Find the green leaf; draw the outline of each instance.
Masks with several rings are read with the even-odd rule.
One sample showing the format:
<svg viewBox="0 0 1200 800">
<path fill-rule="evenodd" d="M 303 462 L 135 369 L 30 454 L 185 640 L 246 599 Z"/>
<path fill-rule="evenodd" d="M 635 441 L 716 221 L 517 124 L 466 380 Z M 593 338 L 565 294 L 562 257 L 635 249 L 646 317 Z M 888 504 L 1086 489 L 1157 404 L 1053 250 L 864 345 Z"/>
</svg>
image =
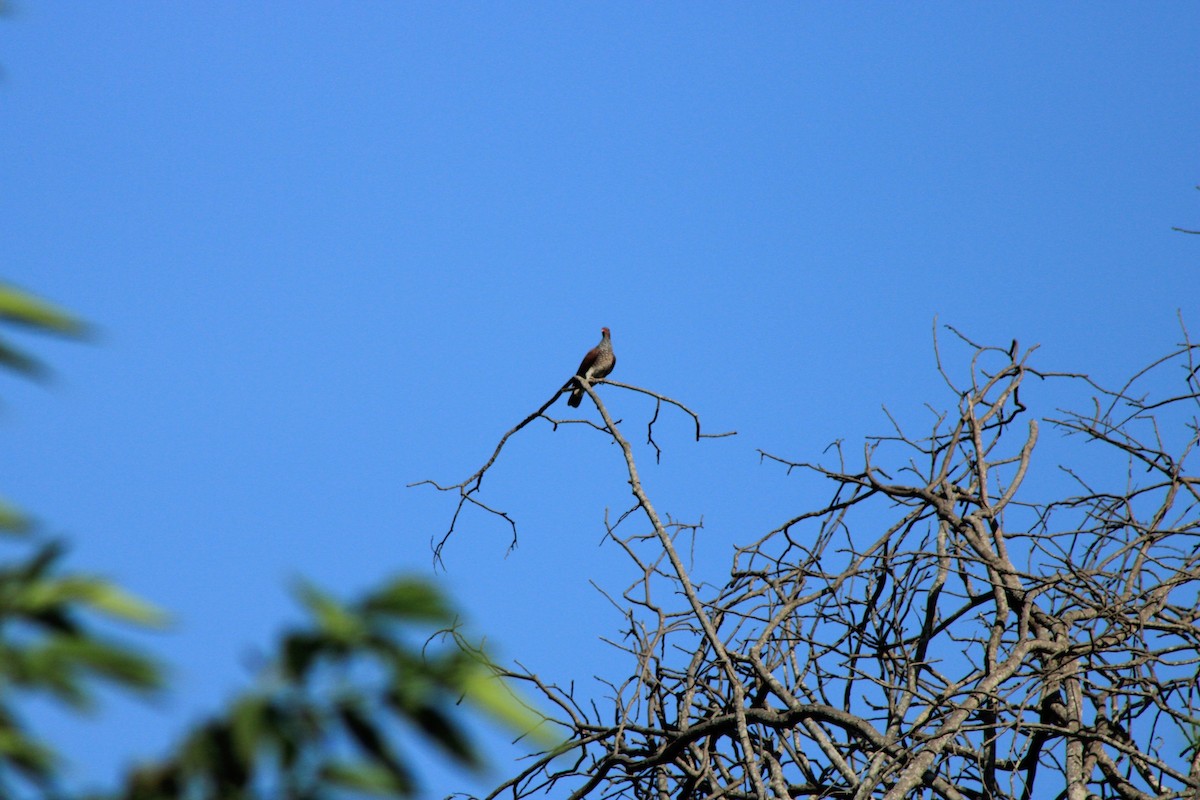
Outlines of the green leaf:
<svg viewBox="0 0 1200 800">
<path fill-rule="evenodd" d="M 0 340 L 0 365 L 31 378 L 42 378 L 46 376 L 47 370 L 41 362 L 17 349 Z"/>
<path fill-rule="evenodd" d="M 267 711 L 270 701 L 264 696 L 247 696 L 236 702 L 230 713 L 230 728 L 232 745 L 239 759 L 244 763 L 252 763 L 260 744 L 269 728 Z"/>
<path fill-rule="evenodd" d="M 290 680 L 302 682 L 306 679 L 309 670 L 324 648 L 324 641 L 319 637 L 306 633 L 295 633 L 286 637 L 282 646 L 282 663 L 284 676 Z"/>
<path fill-rule="evenodd" d="M 416 787 L 410 777 L 397 775 L 391 771 L 373 764 L 365 763 L 329 762 L 321 769 L 321 778 L 327 782 L 357 792 L 379 796 L 412 796 Z"/>
<path fill-rule="evenodd" d="M 55 757 L 51 750 L 36 742 L 19 730 L 5 727 L 0 729 L 0 763 L 9 763 L 32 780 L 44 780 L 49 778 L 55 766 Z"/>
<path fill-rule="evenodd" d="M 382 768 L 388 770 L 397 778 L 407 781 L 408 771 L 391 750 L 387 738 L 361 706 L 359 700 L 347 699 L 337 705 L 336 711 L 350 737 L 366 755 Z"/>
<path fill-rule="evenodd" d="M 31 526 L 31 520 L 15 506 L 0 498 L 0 530 L 12 533 L 26 533 Z"/>
<path fill-rule="evenodd" d="M 111 618 L 133 623 L 143 626 L 161 628 L 168 624 L 169 618 L 164 611 L 126 591 L 115 584 L 102 579 L 89 577 L 74 577 L 62 580 L 65 591 L 70 598 L 86 604 L 90 609 L 103 614 Z"/>
<path fill-rule="evenodd" d="M 215 786 L 222 787 L 222 797 L 238 796 L 232 789 L 244 789 L 249 783 L 254 765 L 241 760 L 233 745 L 231 732 L 225 720 L 213 719 L 191 734 L 182 747 L 178 758 L 181 771 L 186 775 L 203 776 Z"/>
<path fill-rule="evenodd" d="M 29 561 L 24 563 L 13 573 L 22 581 L 27 581 L 39 578 L 47 574 L 57 561 L 63 554 L 65 550 L 64 545 L 58 541 L 50 541 L 39 548 Z M 6 578 L 8 573 L 5 571 Z"/>
<path fill-rule="evenodd" d="M 366 631 L 366 626 L 362 620 L 331 597 L 310 584 L 301 583 L 297 591 L 301 601 L 313 613 L 319 627 L 331 638 L 339 642 L 349 644 L 361 639 Z"/>
<path fill-rule="evenodd" d="M 482 769 L 483 761 L 460 726 L 438 708 L 428 703 L 412 710 L 408 715 L 410 720 L 431 740 L 439 745 L 456 760 L 473 769 Z"/>
<path fill-rule="evenodd" d="M 425 581 L 413 578 L 399 578 L 367 598 L 363 603 L 364 611 L 380 613 L 402 619 L 447 623 L 452 621 L 454 617 L 453 612 L 437 588 Z"/>
<path fill-rule="evenodd" d="M 0 281 L 0 321 L 15 323 L 39 330 L 79 338 L 87 332 L 87 327 L 82 321 L 60 308 Z M 4 367 L 33 378 L 43 378 L 48 371 L 40 361 L 0 339 L 0 367 Z"/>
<path fill-rule="evenodd" d="M 54 638 L 37 651 L 43 662 L 39 665 L 46 673 L 65 672 L 77 680 L 83 677 L 103 678 L 126 688 L 149 693 L 162 687 L 163 681 L 161 671 L 154 661 L 124 646 L 103 641 L 94 637 L 74 636 L 62 636 Z"/>
<path fill-rule="evenodd" d="M 87 325 L 67 311 L 7 284 L 0 282 L 0 319 L 70 336 L 83 336 L 87 331 Z"/>
<path fill-rule="evenodd" d="M 88 576 L 75 575 L 59 579 L 38 578 L 26 588 L 21 597 L 23 610 L 32 614 L 76 604 L 112 618 L 148 627 L 163 627 L 167 618 L 166 614 L 155 607 L 105 580 Z"/>
<path fill-rule="evenodd" d="M 76 708 L 88 708 L 91 698 L 78 678 L 73 660 L 52 642 L 18 648 L 9 646 L 0 647 L 0 674 L 12 685 L 48 692 L 64 703 Z"/>
<path fill-rule="evenodd" d="M 543 747 L 555 747 L 561 743 L 561 739 L 554 735 L 546 723 L 546 718 L 518 698 L 501 678 L 489 666 L 476 659 L 465 664 L 458 681 L 466 700 L 509 729 L 529 737 Z"/>
<path fill-rule="evenodd" d="M 183 796 L 182 787 L 184 783 L 179 764 L 171 760 L 160 763 L 151 763 L 139 765 L 132 768 L 127 777 L 127 789 L 118 796 L 123 800 L 169 800 Z M 85 796 L 85 800 L 114 800 L 113 796 L 108 794 Z"/>
</svg>

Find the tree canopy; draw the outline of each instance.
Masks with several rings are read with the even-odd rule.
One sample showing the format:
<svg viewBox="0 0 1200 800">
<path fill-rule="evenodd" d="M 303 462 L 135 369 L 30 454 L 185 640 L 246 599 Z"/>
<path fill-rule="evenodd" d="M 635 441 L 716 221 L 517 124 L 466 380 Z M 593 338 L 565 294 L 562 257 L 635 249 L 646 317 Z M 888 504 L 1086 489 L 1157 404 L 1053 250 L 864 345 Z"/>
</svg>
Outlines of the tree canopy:
<svg viewBox="0 0 1200 800">
<path fill-rule="evenodd" d="M 724 586 L 703 582 L 680 558 L 680 539 L 696 534 L 696 526 L 668 522 L 643 486 L 629 441 L 592 386 L 583 386 L 603 420 L 591 428 L 620 445 L 633 497 L 633 507 L 607 528 L 612 541 L 627 554 L 636 579 L 619 594 L 628 670 L 605 677 L 610 692 L 603 702 L 528 669 L 506 672 L 541 697 L 570 736 L 567 746 L 543 754 L 487 797 L 764 798 L 1120 798 L 1124 800 L 1194 796 L 1200 789 L 1200 479 L 1188 460 L 1200 441 L 1200 348 L 1184 332 L 1183 342 L 1114 389 L 1039 365 L 1033 348 L 980 346 L 954 330 L 952 340 L 967 368 L 957 371 L 934 341 L 949 400 L 924 430 L 909 430 L 893 418 L 891 432 L 868 439 L 859 454 L 836 443 L 826 464 L 761 453 L 764 462 L 828 486 L 828 500 L 818 507 L 783 511 L 779 526 L 736 547 Z M 546 413 L 553 398 L 504 436 L 491 459 L 465 482 L 441 488 L 490 511 L 476 495 L 509 436 Z M 606 381 L 656 398 L 649 440 L 660 411 L 675 402 L 647 390 Z M 1050 405 L 1071 391 L 1040 392 L 1048 383 L 1074 392 L 1075 409 Z"/>
</svg>

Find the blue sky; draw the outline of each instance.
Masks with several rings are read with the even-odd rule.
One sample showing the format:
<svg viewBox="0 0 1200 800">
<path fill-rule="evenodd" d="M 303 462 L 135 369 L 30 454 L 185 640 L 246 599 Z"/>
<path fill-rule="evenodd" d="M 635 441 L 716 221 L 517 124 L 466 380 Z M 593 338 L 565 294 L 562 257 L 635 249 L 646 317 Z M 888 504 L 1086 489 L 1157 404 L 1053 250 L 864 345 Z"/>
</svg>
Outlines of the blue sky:
<svg viewBox="0 0 1200 800">
<path fill-rule="evenodd" d="M 620 361 L 614 377 L 677 397 L 734 438 L 695 444 L 683 419 L 662 423 L 663 464 L 639 443 L 646 485 L 662 511 L 704 523 L 696 570 L 718 582 L 732 546 L 821 500 L 823 489 L 759 464 L 755 448 L 810 461 L 837 437 L 852 442 L 887 425 L 880 406 L 918 419 L 924 402 L 945 402 L 930 348 L 934 316 L 987 343 L 1042 343 L 1042 364 L 1117 380 L 1179 340 L 1177 312 L 1197 327 L 1200 242 L 1170 227 L 1200 228 L 1199 10 L 1195 4 L 447 4 L 19 3 L 0 22 L 0 274 L 90 319 L 100 331 L 92 344 L 37 342 L 58 377 L 48 388 L 2 378 L 0 489 L 73 543 L 72 566 L 104 573 L 174 613 L 172 631 L 138 640 L 173 666 L 174 690 L 154 705 L 114 699 L 86 723 L 39 709 L 39 720 L 73 756 L 78 781 L 103 785 L 123 763 L 155 753 L 248 682 L 253 657 L 296 613 L 287 588 L 300 575 L 349 597 L 400 571 L 431 572 L 430 541 L 449 524 L 450 498 L 405 485 L 424 478 L 454 483 L 477 469 L 501 435 L 554 392 L 607 325 Z M 616 592 L 635 577 L 616 547 L 601 545 L 604 512 L 630 506 L 618 451 L 585 428 L 536 426 L 511 443 L 483 498 L 518 517 L 521 546 L 506 558 L 507 526 L 469 514 L 448 547 L 443 583 L 497 650 L 561 682 L 621 673 L 623 661 L 599 640 L 621 622 L 592 583 Z M 642 398 L 608 389 L 603 394 L 636 440 L 652 410 Z M 430 795 L 461 788 L 453 774 L 433 773 Z"/>
</svg>

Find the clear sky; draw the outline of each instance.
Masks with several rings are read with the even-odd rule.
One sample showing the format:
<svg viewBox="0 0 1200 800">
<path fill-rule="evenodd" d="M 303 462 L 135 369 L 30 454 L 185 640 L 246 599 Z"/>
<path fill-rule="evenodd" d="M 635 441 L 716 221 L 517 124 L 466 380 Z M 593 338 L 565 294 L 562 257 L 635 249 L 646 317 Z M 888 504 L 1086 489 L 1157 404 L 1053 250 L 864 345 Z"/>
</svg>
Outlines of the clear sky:
<svg viewBox="0 0 1200 800">
<path fill-rule="evenodd" d="M 171 632 L 136 638 L 172 666 L 174 689 L 154 705 L 112 698 L 86 723 L 38 708 L 38 722 L 72 755 L 76 780 L 102 786 L 130 760 L 159 753 L 191 723 L 248 684 L 255 656 L 297 613 L 287 587 L 301 575 L 348 598 L 403 570 L 431 573 L 430 541 L 449 524 L 451 498 L 404 485 L 425 478 L 454 483 L 475 471 L 504 433 L 558 388 L 605 325 L 612 329 L 620 379 L 677 397 L 733 438 L 695 444 L 683 419 L 668 416 L 658 434 L 662 465 L 641 442 L 651 408 L 643 397 L 602 389 L 638 446 L 647 487 L 663 512 L 703 523 L 696 570 L 720 584 L 730 548 L 823 499 L 823 489 L 759 463 L 756 449 L 814 461 L 829 442 L 886 430 L 882 407 L 918 416 L 924 402 L 946 403 L 930 351 L 934 316 L 987 343 L 1042 343 L 1042 365 L 1118 380 L 1179 340 L 1177 312 L 1200 331 L 1200 238 L 1170 231 L 1200 226 L 1200 7 L 1194 3 L 777 3 L 18 3 L 0 24 L 0 275 L 80 313 L 100 330 L 93 343 L 27 342 L 57 369 L 48 388 L 2 378 L 0 491 L 72 541 L 71 567 L 104 573 L 175 614 Z M 625 662 L 598 638 L 617 635 L 622 620 L 592 584 L 616 593 L 635 577 L 615 546 L 601 546 L 604 513 L 630 507 L 618 451 L 586 428 L 537 425 L 511 443 L 482 498 L 518 518 L 521 544 L 507 558 L 508 526 L 470 513 L 448 546 L 441 581 L 500 654 L 600 695 L 592 675 L 620 676 Z M 453 774 L 434 772 L 430 795 L 463 787 Z"/>
</svg>

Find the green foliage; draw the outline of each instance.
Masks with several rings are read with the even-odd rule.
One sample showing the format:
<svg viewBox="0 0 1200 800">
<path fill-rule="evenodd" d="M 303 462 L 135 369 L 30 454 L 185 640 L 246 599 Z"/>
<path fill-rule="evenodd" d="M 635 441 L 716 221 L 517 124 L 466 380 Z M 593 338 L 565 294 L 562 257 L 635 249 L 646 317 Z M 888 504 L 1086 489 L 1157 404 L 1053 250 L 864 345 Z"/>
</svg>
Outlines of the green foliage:
<svg viewBox="0 0 1200 800">
<path fill-rule="evenodd" d="M 511 694 L 481 650 L 468 645 L 456 632 L 457 616 L 440 592 L 425 581 L 401 578 L 349 605 L 305 583 L 296 592 L 311 619 L 308 625 L 285 633 L 262 686 L 237 699 L 223 712 L 187 733 L 169 757 L 132 772 L 114 797 L 123 800 L 294 798 L 298 800 L 355 795 L 408 797 L 418 789 L 411 768 L 398 747 L 398 733 L 407 730 L 438 746 L 450 760 L 468 770 L 478 770 L 484 761 L 465 730 L 456 707 L 462 700 L 506 727 L 546 742 L 537 728 L 544 720 Z M 93 704 L 92 684 L 100 680 L 140 694 L 159 690 L 163 681 L 157 664 L 127 646 L 96 633 L 89 619 L 99 616 L 145 628 L 164 624 L 163 613 L 102 578 L 60 571 L 62 546 L 52 542 L 38 545 L 23 558 L 0 560 L 0 797 L 11 797 L 17 788 L 64 796 L 55 785 L 60 763 L 51 745 L 37 739 L 15 711 L 21 696 L 45 694 L 79 711 Z M 87 327 L 67 312 L 5 284 L 0 284 L 0 325 L 15 324 L 37 331 L 80 337 Z M 0 337 L 0 367 L 30 378 L 47 374 L 42 363 Z M 18 508 L 0 499 L 0 532 L 25 533 L 32 522 Z"/>
<path fill-rule="evenodd" d="M 34 785 L 44 791 L 53 785 L 59 763 L 52 746 L 39 740 L 22 720 L 16 707 L 21 697 L 33 694 L 47 695 L 77 710 L 91 708 L 95 682 L 104 682 L 140 693 L 151 693 L 161 687 L 161 672 L 156 664 L 132 648 L 95 632 L 92 619 L 99 616 L 143 626 L 162 624 L 163 614 L 100 577 L 61 572 L 62 546 L 55 542 L 39 543 L 0 562 L 0 795 L 8 797 L 17 784 Z M 37 331 L 80 337 L 87 327 L 68 313 L 12 287 L 0 283 L 0 323 L 19 325 Z M 29 378 L 46 374 L 42 363 L 0 338 L 0 366 Z M 33 529 L 30 519 L 11 503 L 0 500 L 0 532 L 25 533 Z"/>
<path fill-rule="evenodd" d="M 100 680 L 135 692 L 150 693 L 162 687 L 161 671 L 155 663 L 128 646 L 96 633 L 88 621 L 92 616 L 108 616 L 144 624 L 162 619 L 160 613 L 100 578 L 60 573 L 61 546 L 54 543 L 42 545 L 28 556 L 0 566 L 0 795 L 6 795 L 4 788 L 16 779 L 45 787 L 52 785 L 58 763 L 50 746 L 38 740 L 20 718 L 15 707 L 22 692 L 45 694 L 79 710 L 88 710 L 93 702 L 93 684 Z"/>
<path fill-rule="evenodd" d="M 28 531 L 30 526 L 30 520 L 21 510 L 4 500 L 0 497 L 0 533 L 24 533 Z"/>
<path fill-rule="evenodd" d="M 0 283 L 0 322 L 20 325 L 37 331 L 52 333 L 79 338 L 87 333 L 87 327 L 82 321 L 60 308 L 9 285 Z M 30 377 L 43 377 L 47 370 L 40 361 L 0 338 L 0 366 Z"/>
<path fill-rule="evenodd" d="M 0 281 L 0 323 L 20 326 L 31 330 L 73 337 L 80 337 L 86 334 L 88 329 L 85 323 L 62 309 Z M 7 369 L 29 378 L 43 378 L 48 371 L 39 360 L 14 346 L 4 337 L 0 337 L 0 369 Z M 31 529 L 31 521 L 19 508 L 0 497 L 0 533 L 24 533 Z"/>
<path fill-rule="evenodd" d="M 7 687 L 37 689 L 77 708 L 87 708 L 91 701 L 86 679 L 99 677 L 134 690 L 151 691 L 160 687 L 159 671 L 153 663 L 122 645 L 111 642 L 90 631 L 81 618 L 87 612 L 113 615 L 105 605 L 108 594 L 117 593 L 136 609 L 118 616 L 143 622 L 161 616 L 141 601 L 134 601 L 103 580 L 75 575 L 60 577 L 53 570 L 62 552 L 54 543 L 39 549 L 26 561 L 0 569 L 0 670 Z"/>
<path fill-rule="evenodd" d="M 411 796 L 417 789 L 414 775 L 398 744 L 401 731 L 414 731 L 439 747 L 454 764 L 477 771 L 484 761 L 465 730 L 455 707 L 461 699 L 508 727 L 524 734 L 543 721 L 509 692 L 481 652 L 464 644 L 454 631 L 455 615 L 435 588 L 424 581 L 400 577 L 355 603 L 345 604 L 309 585 L 301 585 L 296 593 L 310 615 L 307 624 L 282 634 L 276 659 L 261 688 L 245 695 L 193 733 L 165 761 L 137 770 L 119 797 L 123 800 L 164 800 L 168 798 L 326 798 L 344 795 Z M 413 643 L 414 624 L 441 627 L 433 638 Z"/>
</svg>

